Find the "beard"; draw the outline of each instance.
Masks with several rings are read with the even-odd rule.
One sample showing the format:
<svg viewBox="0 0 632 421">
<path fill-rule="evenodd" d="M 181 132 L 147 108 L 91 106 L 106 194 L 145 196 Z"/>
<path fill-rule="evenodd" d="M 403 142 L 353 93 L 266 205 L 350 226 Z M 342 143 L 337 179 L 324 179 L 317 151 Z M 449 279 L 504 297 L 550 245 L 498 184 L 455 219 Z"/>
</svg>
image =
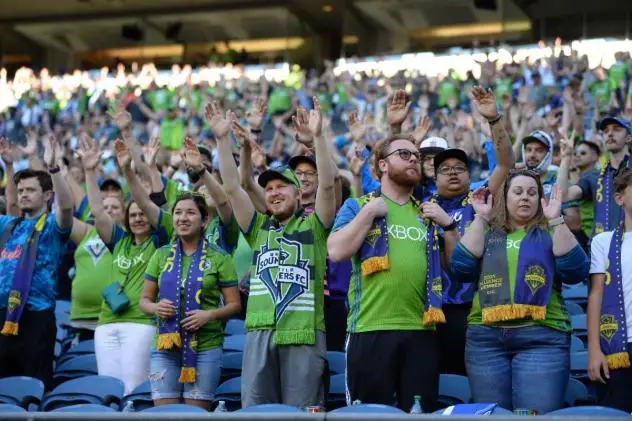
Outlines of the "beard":
<svg viewBox="0 0 632 421">
<path fill-rule="evenodd" d="M 415 175 L 409 175 L 408 168 L 404 168 L 400 169 L 389 166 L 387 173 L 389 177 L 395 184 L 400 185 L 406 187 L 413 187 L 418 184 L 421 180 L 421 168 L 418 169 Z"/>
</svg>

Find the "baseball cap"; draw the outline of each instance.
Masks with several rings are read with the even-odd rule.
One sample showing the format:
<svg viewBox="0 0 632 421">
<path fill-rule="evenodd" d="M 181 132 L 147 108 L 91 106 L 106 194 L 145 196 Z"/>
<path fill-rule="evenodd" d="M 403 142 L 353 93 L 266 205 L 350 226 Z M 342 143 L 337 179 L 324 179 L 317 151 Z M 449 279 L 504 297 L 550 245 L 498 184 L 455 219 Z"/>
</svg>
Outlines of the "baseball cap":
<svg viewBox="0 0 632 421">
<path fill-rule="evenodd" d="M 118 180 L 111 178 L 107 178 L 109 179 L 104 179 L 101 183 L 99 187 L 100 190 L 104 190 L 107 186 L 112 186 L 119 190 L 122 190 L 122 186 Z"/>
<path fill-rule="evenodd" d="M 628 135 L 632 135 L 632 127 L 631 127 L 629 122 L 628 122 L 624 119 L 620 117 L 605 117 L 599 124 L 599 128 L 600 130 L 604 130 L 607 125 L 610 124 L 616 124 L 625 128 L 628 134 Z"/>
<path fill-rule="evenodd" d="M 315 168 L 316 168 L 316 163 L 313 157 L 306 155 L 299 155 L 293 157 L 289 160 L 289 164 L 288 164 L 292 171 L 294 171 L 299 164 L 302 163 L 307 163 L 311 165 Z"/>
<path fill-rule="evenodd" d="M 265 188 L 268 182 L 273 180 L 278 179 L 282 180 L 294 185 L 295 187 L 300 188 L 300 183 L 296 176 L 290 168 L 286 167 L 282 167 L 278 168 L 265 170 L 258 178 L 258 183 L 260 186 Z"/>
<path fill-rule="evenodd" d="M 208 161 L 212 162 L 213 160 L 213 155 L 211 151 L 207 146 L 203 145 L 197 145 L 198 151 L 208 159 Z"/>
<path fill-rule="evenodd" d="M 424 140 L 423 140 L 421 144 L 419 149 L 421 154 L 435 153 L 435 154 L 447 149 L 448 149 L 448 144 L 446 140 L 442 138 L 438 137 L 430 137 Z"/>
<path fill-rule="evenodd" d="M 436 154 L 434 158 L 434 167 L 436 171 L 442 163 L 446 160 L 450 158 L 455 158 L 459 160 L 464 163 L 466 167 L 470 164 L 467 155 L 463 150 L 456 148 L 450 148 L 442 151 Z"/>
<path fill-rule="evenodd" d="M 523 145 L 527 145 L 529 143 L 536 141 L 541 143 L 546 146 L 548 151 L 552 151 L 554 143 L 553 140 L 549 134 L 541 130 L 533 131 L 523 139 Z"/>
</svg>

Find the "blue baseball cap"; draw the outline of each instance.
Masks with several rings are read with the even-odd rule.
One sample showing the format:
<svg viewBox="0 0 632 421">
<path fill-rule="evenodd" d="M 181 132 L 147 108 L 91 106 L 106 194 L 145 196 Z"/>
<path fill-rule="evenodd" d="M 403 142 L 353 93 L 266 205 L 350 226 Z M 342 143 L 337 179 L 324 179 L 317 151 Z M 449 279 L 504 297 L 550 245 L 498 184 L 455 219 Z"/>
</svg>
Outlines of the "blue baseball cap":
<svg viewBox="0 0 632 421">
<path fill-rule="evenodd" d="M 631 127 L 629 122 L 624 119 L 620 117 L 605 117 L 599 124 L 599 130 L 603 131 L 608 124 L 616 124 L 625 128 L 628 134 L 628 135 L 632 135 L 632 127 Z"/>
</svg>

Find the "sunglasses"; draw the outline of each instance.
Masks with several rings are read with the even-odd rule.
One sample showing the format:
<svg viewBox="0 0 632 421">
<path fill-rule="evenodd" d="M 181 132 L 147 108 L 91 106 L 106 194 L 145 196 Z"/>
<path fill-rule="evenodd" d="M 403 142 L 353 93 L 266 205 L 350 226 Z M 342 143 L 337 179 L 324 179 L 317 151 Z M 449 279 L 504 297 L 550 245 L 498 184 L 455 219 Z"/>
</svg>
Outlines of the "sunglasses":
<svg viewBox="0 0 632 421">
<path fill-rule="evenodd" d="M 393 151 L 386 155 L 385 155 L 383 159 L 385 159 L 394 154 L 398 154 L 398 155 L 402 160 L 407 161 L 414 155 L 419 162 L 420 158 L 420 153 L 416 151 L 412 151 L 407 149 L 397 149 Z"/>
</svg>

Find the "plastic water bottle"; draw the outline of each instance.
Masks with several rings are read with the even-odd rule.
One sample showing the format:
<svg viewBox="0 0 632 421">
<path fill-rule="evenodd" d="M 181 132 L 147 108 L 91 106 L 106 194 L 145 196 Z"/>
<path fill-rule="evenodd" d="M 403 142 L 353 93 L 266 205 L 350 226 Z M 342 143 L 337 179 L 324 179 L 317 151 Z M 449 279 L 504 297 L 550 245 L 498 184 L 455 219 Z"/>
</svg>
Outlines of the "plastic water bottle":
<svg viewBox="0 0 632 421">
<path fill-rule="evenodd" d="M 135 407 L 133 401 L 128 401 L 123 408 L 121 412 L 136 412 Z"/>
<path fill-rule="evenodd" d="M 422 414 L 423 412 L 421 404 L 421 396 L 415 394 L 414 399 L 414 403 L 412 407 L 411 406 L 410 414 Z"/>
<path fill-rule="evenodd" d="M 361 400 L 355 400 L 352 402 L 352 406 L 358 405 L 362 404 Z"/>
<path fill-rule="evenodd" d="M 221 400 L 223 401 L 219 401 L 218 405 L 213 412 L 228 412 L 225 401 Z"/>
</svg>

